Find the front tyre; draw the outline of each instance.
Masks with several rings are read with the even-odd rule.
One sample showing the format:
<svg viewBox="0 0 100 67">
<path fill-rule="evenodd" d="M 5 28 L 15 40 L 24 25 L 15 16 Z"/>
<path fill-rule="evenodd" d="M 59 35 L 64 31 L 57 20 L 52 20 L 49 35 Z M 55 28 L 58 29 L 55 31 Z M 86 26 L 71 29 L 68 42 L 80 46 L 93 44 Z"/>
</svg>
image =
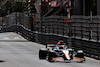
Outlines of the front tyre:
<svg viewBox="0 0 100 67">
<path fill-rule="evenodd" d="M 53 58 L 50 54 L 50 53 L 46 56 L 46 60 L 50 62 L 54 62 Z"/>
<path fill-rule="evenodd" d="M 46 59 L 47 54 L 47 50 L 45 49 L 40 49 L 39 52 L 39 59 Z"/>
</svg>

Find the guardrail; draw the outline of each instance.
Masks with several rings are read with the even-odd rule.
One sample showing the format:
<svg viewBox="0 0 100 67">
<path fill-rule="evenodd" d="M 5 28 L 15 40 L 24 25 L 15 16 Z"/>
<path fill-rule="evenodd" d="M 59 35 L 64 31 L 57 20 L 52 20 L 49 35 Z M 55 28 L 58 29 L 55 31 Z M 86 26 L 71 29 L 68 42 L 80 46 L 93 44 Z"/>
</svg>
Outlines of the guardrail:
<svg viewBox="0 0 100 67">
<path fill-rule="evenodd" d="M 68 43 L 69 37 L 68 36 L 64 36 L 56 34 L 43 33 L 34 31 L 30 31 L 32 30 L 26 28 L 22 25 L 13 25 L 8 27 L 2 28 L 2 32 L 10 32 L 8 31 L 13 32 L 15 32 L 19 34 L 28 40 L 35 42 L 41 43 L 44 44 L 49 41 L 49 42 L 56 41 L 61 39 L 65 41 L 67 43 Z M 77 38 L 78 39 L 75 38 L 73 38 L 71 39 L 72 43 L 72 47 L 73 47 L 76 49 L 74 50 L 81 49 L 85 52 L 85 56 L 91 57 L 96 59 L 100 59 L 100 42 L 95 42 L 86 40 L 82 40 Z"/>
<path fill-rule="evenodd" d="M 66 18 L 68 17 L 54 16 L 50 16 L 48 17 L 44 17 L 43 16 L 42 21 L 38 21 L 38 20 L 34 22 L 36 25 L 37 26 L 36 31 L 31 31 L 31 30 L 26 28 L 22 25 L 14 25 L 3 28 L 2 27 L 2 32 L 5 31 L 3 32 L 8 31 L 6 32 L 10 31 L 19 33 L 21 35 L 27 39 L 32 41 L 42 43 L 42 44 L 48 42 L 49 40 L 49 42 L 53 41 L 64 40 L 66 43 L 71 44 L 72 44 L 73 48 L 74 46 L 76 50 L 78 49 L 82 49 L 85 53 L 85 55 L 91 57 L 95 58 L 100 59 L 100 29 L 99 31 L 100 27 L 100 21 L 98 16 L 92 17 L 92 18 L 88 16 L 89 17 L 81 16 L 76 16 L 70 17 L 72 18 L 67 20 L 69 21 L 65 21 L 65 17 Z"/>
<path fill-rule="evenodd" d="M 85 40 L 93 41 L 97 41 L 97 43 L 100 39 L 100 29 L 99 31 L 100 27 L 100 23 L 99 19 L 100 17 L 96 16 L 95 16 L 91 18 L 91 16 L 86 16 L 88 17 L 84 16 L 73 16 L 69 19 L 67 20 L 69 21 L 65 21 L 65 19 L 68 17 L 64 16 L 66 17 L 62 16 L 48 16 L 50 17 L 46 17 L 42 18 L 42 24 L 41 22 L 42 26 L 41 24 L 42 28 L 42 31 L 40 32 L 47 33 L 51 33 L 63 35 L 70 36 L 75 38 L 79 38 Z"/>
<path fill-rule="evenodd" d="M 34 32 L 29 29 L 28 29 L 22 25 L 10 25 L 12 26 L 7 26 L 2 28 L 1 31 L 2 32 L 14 32 L 19 34 L 24 37 L 24 38 L 28 40 L 36 42 L 35 41 L 34 36 Z"/>
</svg>

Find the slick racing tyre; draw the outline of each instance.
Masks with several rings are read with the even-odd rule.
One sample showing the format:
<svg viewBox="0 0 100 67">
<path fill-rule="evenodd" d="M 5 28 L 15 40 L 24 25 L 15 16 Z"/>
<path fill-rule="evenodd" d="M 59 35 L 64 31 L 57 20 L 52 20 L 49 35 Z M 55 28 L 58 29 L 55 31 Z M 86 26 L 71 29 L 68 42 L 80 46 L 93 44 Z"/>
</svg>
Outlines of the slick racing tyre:
<svg viewBox="0 0 100 67">
<path fill-rule="evenodd" d="M 50 62 L 54 62 L 53 58 L 54 56 L 55 55 L 51 53 L 53 52 L 49 52 L 46 57 L 46 60 Z"/>
<path fill-rule="evenodd" d="M 54 62 L 55 61 L 51 59 L 54 57 L 47 56 L 46 59 L 46 60 L 50 62 Z"/>
<path fill-rule="evenodd" d="M 47 50 L 44 48 L 43 48 L 39 50 L 39 59 L 46 59 L 47 54 Z"/>
<path fill-rule="evenodd" d="M 84 58 L 84 54 L 82 50 L 78 50 L 76 56 L 74 57 Z"/>
</svg>

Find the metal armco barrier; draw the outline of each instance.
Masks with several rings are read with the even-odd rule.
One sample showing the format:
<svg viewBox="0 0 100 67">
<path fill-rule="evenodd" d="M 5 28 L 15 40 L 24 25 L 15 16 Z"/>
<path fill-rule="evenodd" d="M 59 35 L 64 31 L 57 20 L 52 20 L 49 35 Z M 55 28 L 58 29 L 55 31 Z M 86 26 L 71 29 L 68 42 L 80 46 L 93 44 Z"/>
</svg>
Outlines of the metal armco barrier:
<svg viewBox="0 0 100 67">
<path fill-rule="evenodd" d="M 92 16 L 94 17 L 86 16 L 73 16 L 69 19 L 67 20 L 69 21 L 64 21 L 64 19 L 68 17 L 64 16 L 66 17 L 62 16 L 51 16 L 47 17 L 42 17 L 42 20 L 37 20 L 34 22 L 35 26 L 34 24 L 35 31 L 31 31 L 30 29 L 25 28 L 25 26 L 23 25 L 15 25 L 9 26 L 2 28 L 1 32 L 9 32 L 7 31 L 16 32 L 18 33 L 27 39 L 32 41 L 44 44 L 47 42 L 54 42 L 60 40 L 65 40 L 63 41 L 69 44 L 69 45 L 73 47 L 77 50 L 78 49 L 82 49 L 85 53 L 85 55 L 93 58 L 100 59 L 100 17 L 98 16 Z"/>
<path fill-rule="evenodd" d="M 24 38 L 28 40 L 33 41 L 35 42 L 34 35 L 34 33 L 30 30 L 26 28 L 22 25 L 13 25 L 9 26 L 2 28 L 1 32 L 14 32 L 19 34 L 24 37 Z"/>
<path fill-rule="evenodd" d="M 65 36 L 63 36 L 55 34 L 50 34 L 38 32 L 34 31 L 34 32 L 29 30 L 29 29 L 26 28 L 21 25 L 17 25 L 17 26 L 15 24 L 14 26 L 10 26 L 2 29 L 2 32 L 16 32 L 28 40 L 35 42 L 42 43 L 40 44 L 45 44 L 47 42 L 57 42 L 59 40 L 64 40 L 67 44 L 68 42 L 69 37 Z M 100 59 L 100 43 L 98 42 L 94 42 L 86 40 L 82 40 L 77 38 L 75 39 L 76 38 L 72 38 L 71 42 L 72 40 L 72 48 L 73 46 L 75 50 L 80 49 L 82 49 L 85 53 L 86 56 L 91 57 L 96 59 Z M 17 29 L 15 28 L 17 27 Z"/>
</svg>

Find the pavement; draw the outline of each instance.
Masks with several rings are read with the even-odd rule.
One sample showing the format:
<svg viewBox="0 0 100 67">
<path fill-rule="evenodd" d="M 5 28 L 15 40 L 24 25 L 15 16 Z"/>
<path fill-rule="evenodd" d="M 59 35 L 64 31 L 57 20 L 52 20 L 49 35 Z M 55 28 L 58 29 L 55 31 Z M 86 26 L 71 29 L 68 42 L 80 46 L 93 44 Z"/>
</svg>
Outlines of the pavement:
<svg viewBox="0 0 100 67">
<path fill-rule="evenodd" d="M 44 47 L 46 46 L 37 43 L 28 41 L 19 35 L 15 33 L 11 32 L 7 32 L 9 33 L 0 33 L 0 67 L 100 67 L 100 60 L 98 60 L 86 57 L 86 62 L 82 63 L 78 63 L 74 62 L 69 63 L 65 62 L 67 63 L 63 62 L 49 62 L 45 60 L 40 60 L 38 57 L 38 55 L 39 49 Z"/>
</svg>

